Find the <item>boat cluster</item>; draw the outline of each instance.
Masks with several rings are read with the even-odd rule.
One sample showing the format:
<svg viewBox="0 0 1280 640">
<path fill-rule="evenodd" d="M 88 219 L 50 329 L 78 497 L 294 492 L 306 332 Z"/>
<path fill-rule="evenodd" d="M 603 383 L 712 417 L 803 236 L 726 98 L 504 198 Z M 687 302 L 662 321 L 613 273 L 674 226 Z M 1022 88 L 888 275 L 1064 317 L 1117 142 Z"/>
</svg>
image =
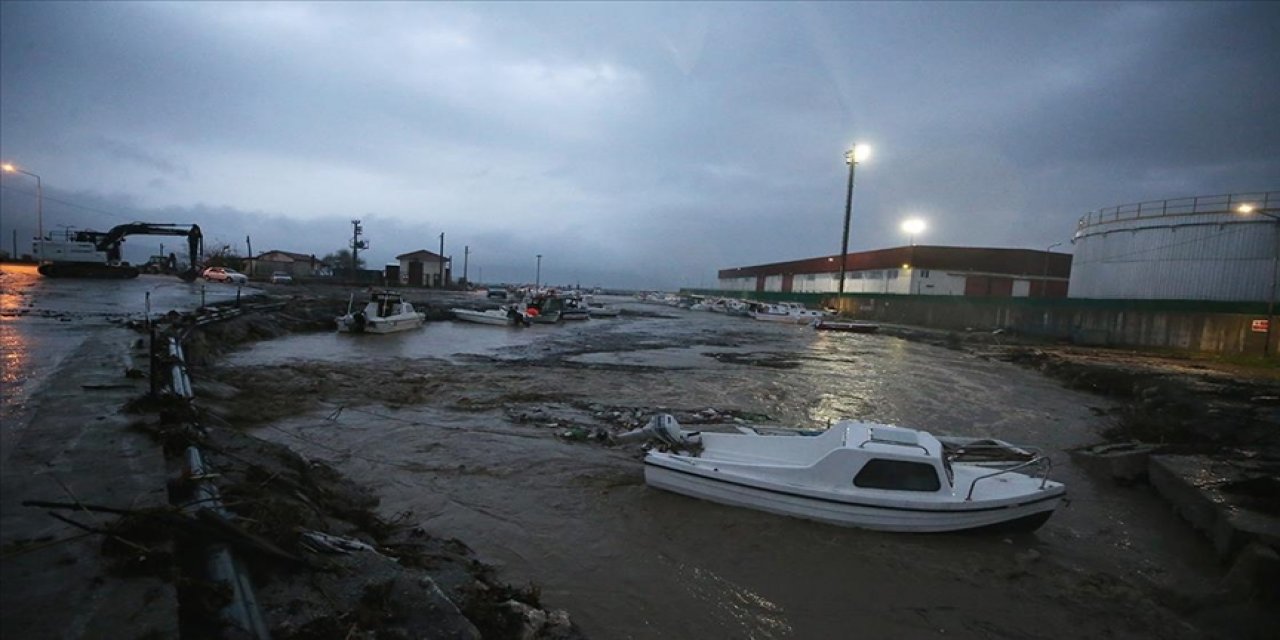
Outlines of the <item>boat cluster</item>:
<svg viewBox="0 0 1280 640">
<path fill-rule="evenodd" d="M 765 302 L 722 297 L 652 293 L 645 292 L 636 295 L 637 300 L 648 303 L 666 305 L 696 311 L 705 311 L 745 317 L 768 322 L 812 325 L 814 329 L 861 333 L 870 333 L 878 330 L 878 325 L 872 323 L 834 320 L 834 313 L 828 310 L 812 310 L 797 302 Z"/>
<path fill-rule="evenodd" d="M 593 296 L 579 291 L 561 291 L 554 289 L 535 289 L 527 288 L 514 290 L 490 289 L 486 295 L 491 299 L 499 299 L 503 301 L 496 309 L 480 310 L 454 308 L 450 310 L 457 320 L 499 326 L 528 326 L 534 323 L 553 324 L 569 321 L 579 321 L 603 317 L 616 317 L 620 313 L 618 309 L 594 300 Z"/>
</svg>

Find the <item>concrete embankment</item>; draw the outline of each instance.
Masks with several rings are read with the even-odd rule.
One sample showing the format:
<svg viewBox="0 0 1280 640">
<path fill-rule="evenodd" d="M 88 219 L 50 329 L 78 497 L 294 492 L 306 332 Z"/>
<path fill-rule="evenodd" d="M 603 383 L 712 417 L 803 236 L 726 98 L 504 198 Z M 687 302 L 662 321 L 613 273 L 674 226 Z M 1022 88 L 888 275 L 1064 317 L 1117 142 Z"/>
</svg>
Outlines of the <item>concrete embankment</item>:
<svg viewBox="0 0 1280 640">
<path fill-rule="evenodd" d="M 1280 479 L 1280 385 L 1268 376 L 1247 377 L 1235 372 L 1144 355 L 1086 350 L 1015 347 L 1001 349 L 997 357 L 1035 368 L 1072 386 L 1105 395 L 1120 403 L 1106 412 L 1112 423 L 1102 434 L 1109 442 L 1073 451 L 1073 460 L 1094 473 L 1122 484 L 1146 483 L 1209 542 L 1230 571 L 1222 586 L 1223 596 L 1280 603 Z"/>
</svg>

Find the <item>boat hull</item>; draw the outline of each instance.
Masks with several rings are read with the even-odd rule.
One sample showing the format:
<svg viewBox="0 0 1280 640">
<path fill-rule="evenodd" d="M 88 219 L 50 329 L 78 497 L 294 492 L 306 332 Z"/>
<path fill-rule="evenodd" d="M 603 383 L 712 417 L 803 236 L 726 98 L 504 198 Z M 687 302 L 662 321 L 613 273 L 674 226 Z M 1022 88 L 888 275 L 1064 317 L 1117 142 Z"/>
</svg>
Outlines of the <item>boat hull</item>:
<svg viewBox="0 0 1280 640">
<path fill-rule="evenodd" d="M 421 327 L 425 322 L 425 314 L 415 314 L 415 317 L 383 318 L 367 321 L 360 327 L 349 315 L 338 319 L 338 331 L 344 333 L 354 333 L 387 334 L 411 330 Z"/>
<path fill-rule="evenodd" d="M 506 314 L 495 314 L 457 309 L 452 309 L 455 319 L 473 323 L 495 326 L 510 326 L 514 324 L 513 319 Z"/>
<path fill-rule="evenodd" d="M 1048 490 L 1011 504 L 985 505 L 981 503 L 968 503 L 942 508 L 935 506 L 891 506 L 860 501 L 855 496 L 837 496 L 821 497 L 805 494 L 788 487 L 732 477 L 727 474 L 708 472 L 676 462 L 656 458 L 651 454 L 645 461 L 645 478 L 648 485 L 667 491 L 731 506 L 742 507 L 841 526 L 895 532 L 933 533 L 996 529 L 1035 529 L 1050 517 L 1065 494 L 1064 489 Z"/>
<path fill-rule="evenodd" d="M 862 323 L 844 322 L 819 321 L 813 326 L 817 330 L 858 333 L 874 333 L 878 331 L 880 325 Z"/>
</svg>

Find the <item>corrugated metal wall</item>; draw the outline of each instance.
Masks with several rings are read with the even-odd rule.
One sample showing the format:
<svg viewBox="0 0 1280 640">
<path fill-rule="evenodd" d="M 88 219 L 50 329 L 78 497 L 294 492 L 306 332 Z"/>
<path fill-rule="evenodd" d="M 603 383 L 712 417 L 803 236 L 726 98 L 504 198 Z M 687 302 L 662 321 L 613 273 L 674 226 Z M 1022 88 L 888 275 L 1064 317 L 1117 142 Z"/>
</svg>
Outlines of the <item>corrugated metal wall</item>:
<svg viewBox="0 0 1280 640">
<path fill-rule="evenodd" d="M 1270 297 L 1275 259 L 1280 241 L 1280 222 L 1267 218 L 1248 218 L 1229 212 L 1136 218 L 1083 227 L 1077 234 L 1068 295 L 1073 298 L 1214 300 L 1223 301 L 1265 301 Z"/>
</svg>

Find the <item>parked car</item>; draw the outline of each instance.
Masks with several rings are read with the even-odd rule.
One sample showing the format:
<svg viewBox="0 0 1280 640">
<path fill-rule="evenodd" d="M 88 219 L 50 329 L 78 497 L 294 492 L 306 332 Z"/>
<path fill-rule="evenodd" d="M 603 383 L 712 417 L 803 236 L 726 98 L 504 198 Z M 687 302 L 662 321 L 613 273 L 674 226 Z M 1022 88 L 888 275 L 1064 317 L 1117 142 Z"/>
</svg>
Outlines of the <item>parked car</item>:
<svg viewBox="0 0 1280 640">
<path fill-rule="evenodd" d="M 272 273 L 269 281 L 273 284 L 292 284 L 293 282 L 291 275 L 286 272 L 277 271 Z"/>
<path fill-rule="evenodd" d="M 221 267 L 211 267 L 204 270 L 202 277 L 209 281 L 243 284 L 248 282 L 248 276 L 232 269 Z"/>
</svg>

